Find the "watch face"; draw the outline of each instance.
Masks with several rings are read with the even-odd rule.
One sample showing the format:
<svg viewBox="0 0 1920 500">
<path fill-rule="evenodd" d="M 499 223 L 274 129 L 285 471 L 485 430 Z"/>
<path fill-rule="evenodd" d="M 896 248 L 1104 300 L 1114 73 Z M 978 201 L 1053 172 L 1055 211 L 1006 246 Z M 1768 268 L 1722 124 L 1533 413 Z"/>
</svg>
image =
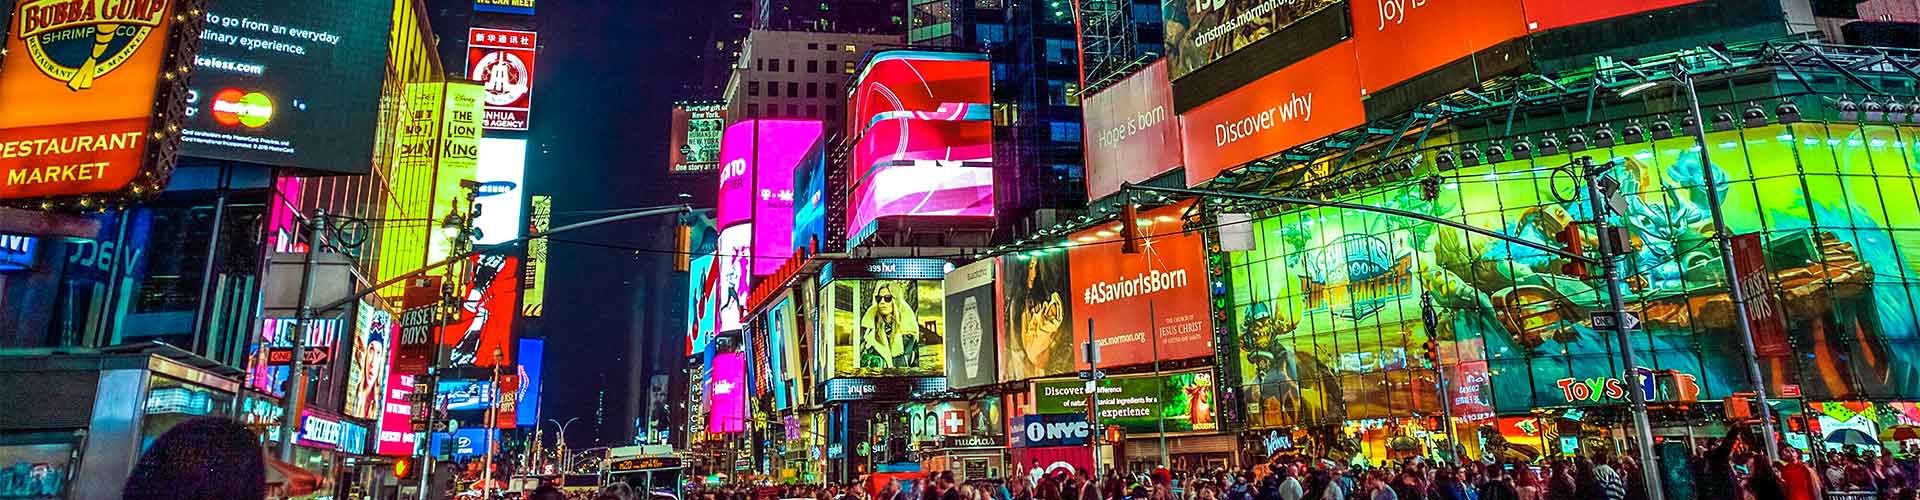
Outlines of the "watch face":
<svg viewBox="0 0 1920 500">
<path fill-rule="evenodd" d="M 978 377 L 979 363 L 982 338 L 984 334 L 979 313 L 977 298 L 969 296 L 963 302 L 963 314 L 959 326 L 960 330 L 965 369 L 968 378 Z"/>
</svg>

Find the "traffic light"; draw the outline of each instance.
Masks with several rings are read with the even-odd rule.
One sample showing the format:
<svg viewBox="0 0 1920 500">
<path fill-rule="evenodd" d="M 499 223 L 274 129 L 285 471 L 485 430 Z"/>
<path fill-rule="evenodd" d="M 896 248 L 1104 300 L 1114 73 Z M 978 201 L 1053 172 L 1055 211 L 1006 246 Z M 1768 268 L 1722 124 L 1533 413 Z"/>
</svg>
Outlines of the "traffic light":
<svg viewBox="0 0 1920 500">
<path fill-rule="evenodd" d="M 410 458 L 398 458 L 393 464 L 392 475 L 398 479 L 413 479 L 414 465 Z"/>
<path fill-rule="evenodd" d="M 1126 254 L 1135 254 L 1140 253 L 1138 241 L 1139 236 L 1137 217 L 1137 204 L 1130 201 L 1122 206 L 1121 221 L 1122 226 L 1120 231 L 1123 242 L 1121 253 Z"/>
<path fill-rule="evenodd" d="M 1555 234 L 1555 239 L 1560 245 L 1562 250 L 1570 254 L 1582 256 L 1586 255 L 1580 229 L 1584 222 L 1570 222 L 1559 232 Z M 1587 265 L 1584 261 L 1571 260 L 1561 266 L 1562 274 L 1582 278 L 1590 277 Z"/>
<path fill-rule="evenodd" d="M 691 239 L 692 227 L 686 224 L 680 224 L 675 227 L 675 246 L 674 271 L 679 272 L 689 272 L 691 256 Z"/>
<path fill-rule="evenodd" d="M 1442 183 L 1442 178 L 1437 175 L 1431 175 L 1420 180 L 1421 199 L 1429 201 L 1436 200 L 1439 196 L 1440 190 Z"/>
<path fill-rule="evenodd" d="M 1437 339 L 1439 335 L 1437 311 L 1433 304 L 1431 291 L 1421 295 L 1421 314 L 1427 338 L 1424 351 L 1421 355 L 1432 367 L 1440 367 L 1438 355 L 1439 349 Z"/>
</svg>

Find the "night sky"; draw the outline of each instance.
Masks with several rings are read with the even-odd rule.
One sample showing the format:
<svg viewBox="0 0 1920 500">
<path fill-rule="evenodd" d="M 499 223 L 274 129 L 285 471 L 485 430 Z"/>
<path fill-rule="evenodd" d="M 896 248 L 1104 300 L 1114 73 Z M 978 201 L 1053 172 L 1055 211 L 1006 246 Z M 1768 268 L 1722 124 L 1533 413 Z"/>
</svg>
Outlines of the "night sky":
<svg viewBox="0 0 1920 500">
<path fill-rule="evenodd" d="M 685 69 L 694 66 L 692 54 L 705 37 L 691 32 L 718 9 L 717 2 L 669 2 L 661 0 L 555 0 L 540 2 L 541 72 L 537 75 L 532 137 L 537 144 L 529 165 L 528 181 L 533 193 L 555 196 L 553 226 L 581 221 L 588 217 L 566 211 L 654 206 L 676 202 L 677 189 L 664 184 L 670 109 Z M 618 366 L 631 362 L 621 337 L 642 334 L 635 324 L 634 287 L 646 285 L 631 279 L 638 267 L 660 265 L 660 258 L 616 249 L 556 243 L 551 248 L 545 316 L 534 326 L 548 338 L 541 418 L 582 418 L 568 429 L 569 439 L 576 448 L 594 440 L 623 436 L 631 423 L 607 420 L 601 429 L 591 429 L 602 388 L 609 408 L 624 405 L 624 398 L 643 397 L 645 387 L 630 387 Z M 615 224 L 568 235 L 569 239 L 646 248 L 661 246 L 641 239 L 644 226 Z"/>
</svg>

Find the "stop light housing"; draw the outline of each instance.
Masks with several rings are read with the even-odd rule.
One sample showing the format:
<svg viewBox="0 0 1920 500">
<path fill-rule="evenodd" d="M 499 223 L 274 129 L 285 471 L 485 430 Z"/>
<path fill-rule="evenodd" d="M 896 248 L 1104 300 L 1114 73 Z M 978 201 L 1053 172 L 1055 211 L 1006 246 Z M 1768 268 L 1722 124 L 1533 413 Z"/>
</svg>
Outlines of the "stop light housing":
<svg viewBox="0 0 1920 500">
<path fill-rule="evenodd" d="M 1129 202 L 1122 206 L 1121 220 L 1122 254 L 1135 254 L 1140 253 L 1139 241 L 1139 224 L 1137 214 L 1137 204 Z"/>
<path fill-rule="evenodd" d="M 1562 250 L 1573 255 L 1586 255 L 1583 239 L 1579 228 L 1585 223 L 1574 222 L 1566 225 L 1562 230 L 1555 234 L 1555 239 L 1559 244 Z M 1590 278 L 1591 274 L 1586 263 L 1581 261 L 1573 260 L 1563 264 L 1561 268 L 1562 274 L 1582 278 Z"/>
<path fill-rule="evenodd" d="M 402 479 L 412 479 L 415 468 L 410 458 L 398 458 L 393 464 L 392 473 L 395 478 Z"/>
</svg>

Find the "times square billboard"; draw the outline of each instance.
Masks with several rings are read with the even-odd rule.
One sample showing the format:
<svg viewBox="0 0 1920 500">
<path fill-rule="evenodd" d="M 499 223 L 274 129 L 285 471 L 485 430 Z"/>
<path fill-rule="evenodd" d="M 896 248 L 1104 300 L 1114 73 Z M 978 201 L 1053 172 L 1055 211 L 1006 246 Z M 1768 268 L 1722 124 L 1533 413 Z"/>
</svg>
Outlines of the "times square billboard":
<svg viewBox="0 0 1920 500">
<path fill-rule="evenodd" d="M 808 160 L 823 150 L 823 125 L 820 121 L 797 120 L 746 120 L 728 127 L 722 139 L 719 197 L 715 224 L 721 228 L 721 241 L 747 250 L 744 255 L 727 255 L 727 249 L 722 249 L 722 267 L 739 265 L 753 276 L 771 275 L 793 251 L 794 195 L 795 172 Z"/>
<path fill-rule="evenodd" d="M 991 102 L 991 67 L 985 54 L 904 50 L 877 52 L 856 78 L 849 108 L 847 136 L 854 138 L 850 172 L 847 234 L 850 245 L 872 231 L 882 219 L 940 217 L 991 218 L 994 214 Z"/>
</svg>

